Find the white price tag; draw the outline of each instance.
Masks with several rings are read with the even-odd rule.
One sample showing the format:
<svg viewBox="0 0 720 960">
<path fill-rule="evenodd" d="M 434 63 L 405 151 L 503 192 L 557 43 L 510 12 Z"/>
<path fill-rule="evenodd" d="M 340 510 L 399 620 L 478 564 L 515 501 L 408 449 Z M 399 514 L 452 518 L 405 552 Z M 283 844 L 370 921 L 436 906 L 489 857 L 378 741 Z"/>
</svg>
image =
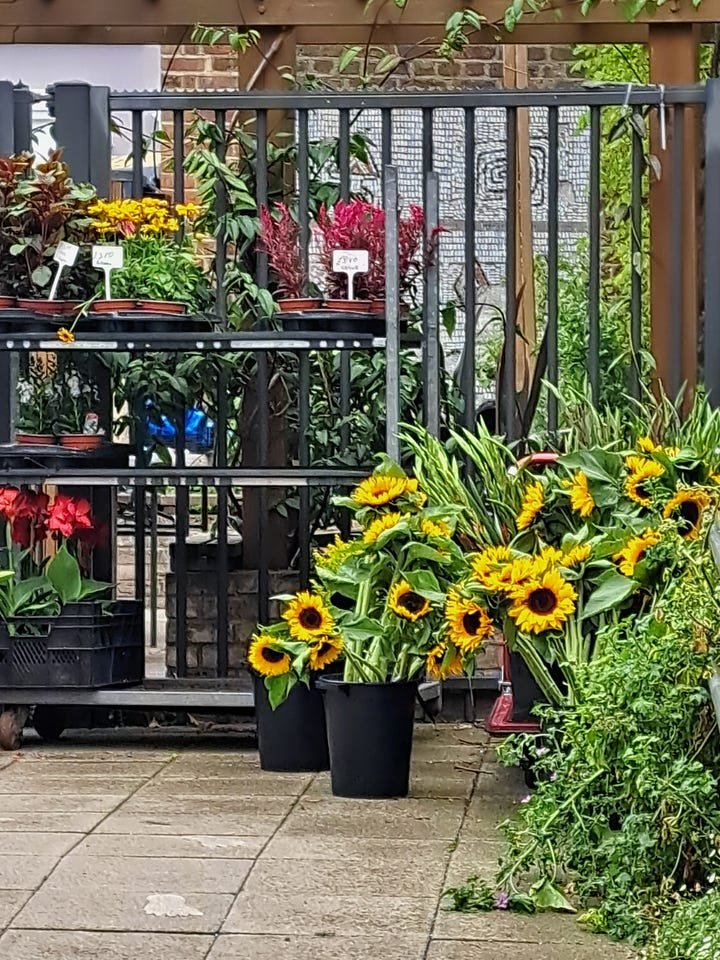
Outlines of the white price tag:
<svg viewBox="0 0 720 960">
<path fill-rule="evenodd" d="M 92 263 L 94 268 L 105 270 L 122 269 L 124 261 L 124 251 L 122 246 L 112 245 L 93 245 L 92 250 Z"/>
<path fill-rule="evenodd" d="M 333 271 L 343 273 L 362 273 L 369 271 L 369 253 L 365 250 L 335 250 L 333 253 Z"/>
<path fill-rule="evenodd" d="M 60 241 L 57 246 L 53 259 L 62 266 L 73 266 L 77 258 L 79 251 L 79 246 L 65 241 Z"/>
</svg>

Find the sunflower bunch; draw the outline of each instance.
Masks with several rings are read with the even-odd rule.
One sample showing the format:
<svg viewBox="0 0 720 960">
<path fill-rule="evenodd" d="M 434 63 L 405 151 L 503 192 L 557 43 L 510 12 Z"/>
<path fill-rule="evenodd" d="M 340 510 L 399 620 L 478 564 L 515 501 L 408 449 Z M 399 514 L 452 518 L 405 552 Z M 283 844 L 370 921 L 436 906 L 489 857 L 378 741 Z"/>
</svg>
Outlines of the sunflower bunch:
<svg viewBox="0 0 720 960">
<path fill-rule="evenodd" d="M 251 668 L 263 677 L 273 709 L 285 700 L 298 681 L 310 685 L 312 674 L 324 669 L 336 661 L 343 653 L 343 641 L 338 633 L 333 616 L 321 597 L 309 591 L 302 591 L 293 596 L 283 598 L 287 603 L 280 622 L 260 630 L 251 641 L 248 657 Z"/>
</svg>

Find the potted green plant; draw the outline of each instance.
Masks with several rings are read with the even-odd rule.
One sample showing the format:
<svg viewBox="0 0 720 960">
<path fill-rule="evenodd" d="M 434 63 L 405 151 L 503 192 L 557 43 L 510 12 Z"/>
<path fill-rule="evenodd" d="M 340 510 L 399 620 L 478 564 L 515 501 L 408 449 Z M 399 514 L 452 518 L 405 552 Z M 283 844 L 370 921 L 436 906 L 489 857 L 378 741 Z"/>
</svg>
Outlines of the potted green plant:
<svg viewBox="0 0 720 960">
<path fill-rule="evenodd" d="M 260 249 L 266 253 L 275 281 L 278 305 L 281 312 L 286 312 L 318 309 L 322 303 L 320 297 L 305 296 L 306 281 L 300 249 L 299 226 L 286 204 L 277 202 L 272 211 L 263 205 L 260 211 L 261 228 L 259 241 Z"/>
<path fill-rule="evenodd" d="M 19 378 L 17 385 L 18 415 L 15 438 L 19 444 L 56 444 L 56 438 L 53 432 L 57 420 L 60 398 L 58 386 L 57 358 L 55 354 L 48 354 L 30 353 L 26 375 Z"/>
<path fill-rule="evenodd" d="M 80 450 L 94 450 L 101 446 L 105 438 L 99 427 L 98 409 L 100 400 L 96 383 L 71 360 L 65 364 L 58 385 L 58 400 L 55 430 L 62 446 Z"/>
<path fill-rule="evenodd" d="M 88 207 L 95 195 L 94 187 L 74 183 L 59 152 L 53 152 L 47 161 L 39 162 L 29 153 L 0 157 L 0 297 L 15 299 L 18 306 L 37 313 L 62 314 L 73 310 L 90 295 L 95 279 L 88 267 L 63 272 L 58 289 L 59 299 L 48 301 L 56 267 L 53 256 L 61 240 L 80 245 L 88 239 L 89 216 Z"/>
<path fill-rule="evenodd" d="M 123 268 L 112 271 L 111 279 L 112 300 L 95 299 L 91 308 L 99 312 L 134 310 L 163 314 L 204 313 L 214 304 L 211 283 L 198 258 L 191 225 L 200 211 L 193 203 L 172 206 L 164 199 L 148 197 L 141 200 L 130 199 L 111 201 L 99 200 L 90 206 L 89 211 L 93 219 L 91 225 L 97 244 L 119 244 L 123 249 Z"/>
</svg>

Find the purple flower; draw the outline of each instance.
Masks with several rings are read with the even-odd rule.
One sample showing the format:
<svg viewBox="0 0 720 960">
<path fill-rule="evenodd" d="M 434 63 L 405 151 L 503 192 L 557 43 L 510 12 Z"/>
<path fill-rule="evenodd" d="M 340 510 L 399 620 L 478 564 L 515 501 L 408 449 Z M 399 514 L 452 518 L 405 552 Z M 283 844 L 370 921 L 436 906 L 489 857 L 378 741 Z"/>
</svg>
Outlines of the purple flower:
<svg viewBox="0 0 720 960">
<path fill-rule="evenodd" d="M 520 802 L 521 804 L 525 804 L 529 803 L 531 798 L 530 795 L 527 795 L 521 799 Z"/>
<path fill-rule="evenodd" d="M 499 910 L 507 910 L 509 905 L 509 894 L 505 892 L 498 892 L 495 896 L 495 908 Z"/>
<path fill-rule="evenodd" d="M 550 752 L 549 748 L 545 747 L 541 747 L 536 750 L 536 754 L 538 758 L 539 757 L 546 755 Z"/>
<path fill-rule="evenodd" d="M 555 782 L 558 778 L 558 776 L 556 772 L 552 772 L 552 774 L 550 776 L 550 780 L 551 782 Z"/>
</svg>

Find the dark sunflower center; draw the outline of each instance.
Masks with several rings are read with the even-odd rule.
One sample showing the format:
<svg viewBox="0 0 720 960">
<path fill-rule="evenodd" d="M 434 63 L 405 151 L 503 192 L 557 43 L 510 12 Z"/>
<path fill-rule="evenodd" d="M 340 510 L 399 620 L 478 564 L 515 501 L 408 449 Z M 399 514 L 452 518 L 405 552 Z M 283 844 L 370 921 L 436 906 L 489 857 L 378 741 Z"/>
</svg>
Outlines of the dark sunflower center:
<svg viewBox="0 0 720 960">
<path fill-rule="evenodd" d="M 534 614 L 545 615 L 552 613 L 555 609 L 557 605 L 557 596 L 553 591 L 547 588 L 540 588 L 532 591 L 528 599 L 528 606 Z"/>
<path fill-rule="evenodd" d="M 698 504 L 693 501 L 685 501 L 677 507 L 676 516 L 682 529 L 694 529 L 698 523 L 700 518 L 700 510 Z"/>
<path fill-rule="evenodd" d="M 406 592 L 399 599 L 399 604 L 411 613 L 417 613 L 421 611 L 425 604 L 425 598 L 414 592 Z"/>
<path fill-rule="evenodd" d="M 323 642 L 319 644 L 316 650 L 316 656 L 320 657 L 324 656 L 332 650 L 332 644 L 327 642 Z"/>
<path fill-rule="evenodd" d="M 264 660 L 270 663 L 279 663 L 283 658 L 285 654 L 281 652 L 268 647 L 265 647 L 262 651 L 262 656 Z"/>
<path fill-rule="evenodd" d="M 475 611 L 473 612 L 469 612 L 464 614 L 462 622 L 463 628 L 466 633 L 470 635 L 476 634 L 479 629 L 481 621 L 479 611 Z"/>
<path fill-rule="evenodd" d="M 306 608 L 300 612 L 298 619 L 302 627 L 306 629 L 313 630 L 318 629 L 322 623 L 322 617 L 319 611 L 314 608 Z"/>
</svg>

